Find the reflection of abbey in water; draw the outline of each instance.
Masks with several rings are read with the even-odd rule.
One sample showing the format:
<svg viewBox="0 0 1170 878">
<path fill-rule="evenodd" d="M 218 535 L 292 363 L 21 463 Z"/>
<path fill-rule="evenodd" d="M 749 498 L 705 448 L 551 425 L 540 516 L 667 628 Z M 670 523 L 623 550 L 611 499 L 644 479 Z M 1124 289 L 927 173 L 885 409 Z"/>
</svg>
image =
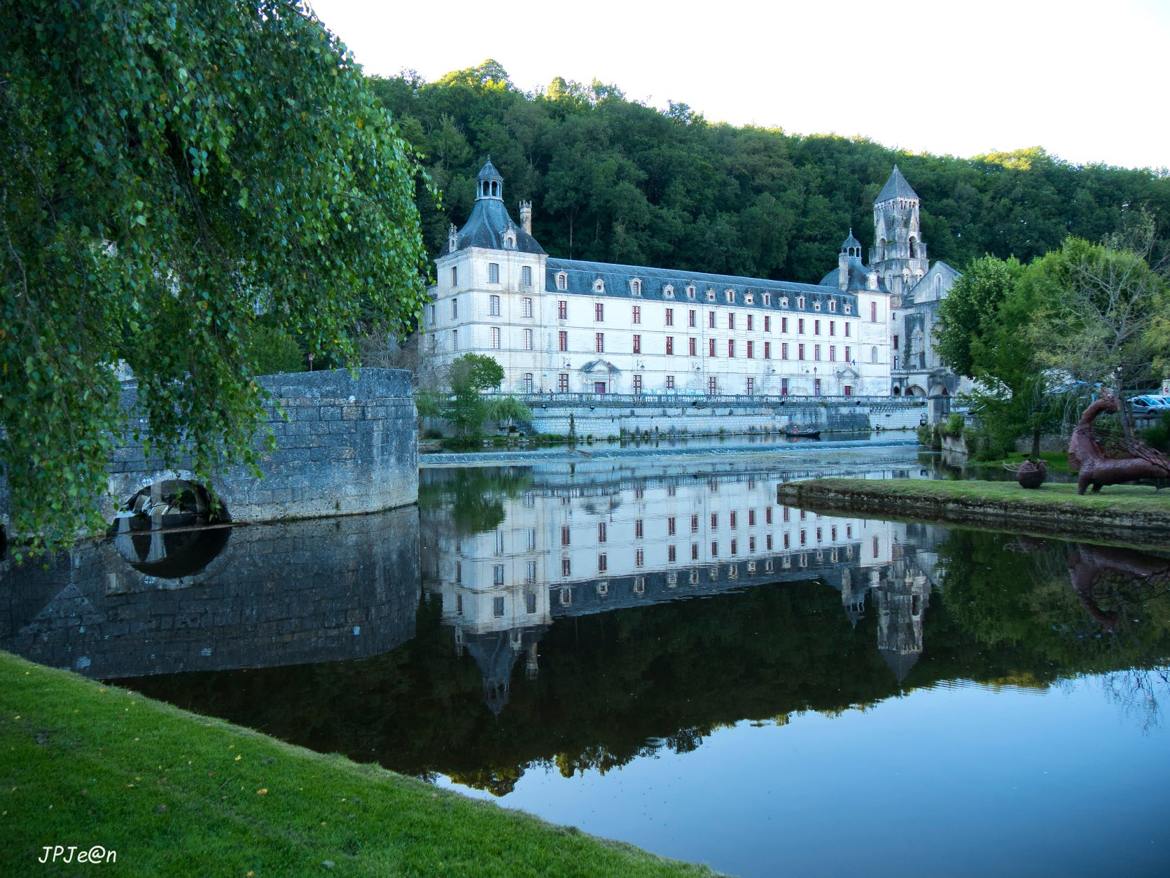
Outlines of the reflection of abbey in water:
<svg viewBox="0 0 1170 878">
<path fill-rule="evenodd" d="M 870 611 L 877 615 L 879 651 L 901 682 L 923 651 L 923 620 L 936 576 L 931 529 L 884 521 L 823 516 L 776 504 L 776 477 L 743 475 L 699 478 L 668 476 L 624 486 L 548 485 L 502 499 L 505 517 L 496 529 L 469 535 L 454 534 L 440 522 L 423 561 L 425 586 L 441 595 L 444 622 L 453 627 L 456 649 L 472 654 L 483 675 L 487 705 L 498 714 L 508 699 L 511 674 L 520 656 L 530 678 L 539 672 L 538 642 L 545 629 L 556 619 L 720 593 L 777 582 L 818 580 L 840 591 L 844 612 L 854 625 Z"/>
</svg>

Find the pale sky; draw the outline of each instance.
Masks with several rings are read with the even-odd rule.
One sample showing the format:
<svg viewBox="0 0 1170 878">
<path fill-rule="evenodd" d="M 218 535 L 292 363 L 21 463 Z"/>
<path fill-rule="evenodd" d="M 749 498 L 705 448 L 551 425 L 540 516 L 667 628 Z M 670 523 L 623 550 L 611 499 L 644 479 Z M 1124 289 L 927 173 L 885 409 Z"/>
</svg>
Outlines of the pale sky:
<svg viewBox="0 0 1170 878">
<path fill-rule="evenodd" d="M 654 2 L 599 0 L 574 4 L 440 0 L 424 3 L 375 2 L 371 0 L 310 0 L 319 18 L 345 42 L 368 73 L 390 75 L 413 68 L 428 81 L 494 57 L 523 91 L 542 89 L 556 76 L 588 83 L 596 79 L 619 86 L 627 96 L 664 109 L 668 100 L 686 103 L 709 120 L 782 128 L 790 133 L 860 135 L 892 148 L 964 156 L 1038 145 L 1071 162 L 1166 168 L 1170 162 L 1170 0 L 987 0 L 980 2 L 917 0 L 886 4 L 853 0 Z"/>
</svg>

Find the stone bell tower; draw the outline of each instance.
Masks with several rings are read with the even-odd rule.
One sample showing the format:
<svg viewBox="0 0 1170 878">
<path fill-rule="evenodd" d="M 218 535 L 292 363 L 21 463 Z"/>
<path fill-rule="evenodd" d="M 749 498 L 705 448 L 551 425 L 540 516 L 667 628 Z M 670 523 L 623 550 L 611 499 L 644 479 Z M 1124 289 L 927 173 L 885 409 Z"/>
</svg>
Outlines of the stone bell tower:
<svg viewBox="0 0 1170 878">
<path fill-rule="evenodd" d="M 929 269 L 926 246 L 922 239 L 919 221 L 920 199 L 896 165 L 874 203 L 874 245 L 871 251 L 870 266 L 894 297 L 893 307 L 901 307 L 903 295 L 911 289 Z"/>
</svg>

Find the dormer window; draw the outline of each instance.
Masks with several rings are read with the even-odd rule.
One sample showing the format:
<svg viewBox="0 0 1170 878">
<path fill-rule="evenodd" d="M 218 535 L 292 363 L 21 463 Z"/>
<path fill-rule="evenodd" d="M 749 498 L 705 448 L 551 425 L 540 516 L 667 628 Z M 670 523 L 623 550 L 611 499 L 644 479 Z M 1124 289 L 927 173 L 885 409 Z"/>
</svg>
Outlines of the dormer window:
<svg viewBox="0 0 1170 878">
<path fill-rule="evenodd" d="M 848 315 L 852 313 L 852 308 L 850 303 L 845 303 L 843 307 L 844 314 Z"/>
<path fill-rule="evenodd" d="M 779 302 L 779 306 L 785 308 L 789 307 L 789 301 L 786 296 L 780 298 Z"/>
<path fill-rule="evenodd" d="M 829 311 L 835 313 L 837 309 L 837 303 L 835 299 L 831 299 L 829 302 Z"/>
<path fill-rule="evenodd" d="M 805 296 L 798 296 L 796 300 L 796 308 L 803 310 L 805 307 Z"/>
<path fill-rule="evenodd" d="M 596 278 L 593 283 L 593 291 L 596 293 L 605 293 L 605 284 L 603 278 Z"/>
<path fill-rule="evenodd" d="M 641 296 L 642 292 L 642 280 L 635 278 L 630 281 L 630 291 L 633 296 Z"/>
<path fill-rule="evenodd" d="M 725 292 L 725 299 L 727 303 L 734 303 L 736 300 L 736 295 L 735 291 L 731 289 L 727 289 Z"/>
<path fill-rule="evenodd" d="M 555 278 L 555 285 L 557 290 L 567 290 L 567 275 L 564 271 L 556 273 Z"/>
<path fill-rule="evenodd" d="M 745 293 L 744 303 L 748 305 L 754 304 L 754 294 L 750 292 Z"/>
<path fill-rule="evenodd" d="M 668 284 L 663 287 L 663 294 L 664 298 L 669 299 L 674 299 L 674 286 Z"/>
<path fill-rule="evenodd" d="M 818 299 L 814 301 L 813 306 L 815 311 L 820 312 L 822 305 L 821 300 Z"/>
<path fill-rule="evenodd" d="M 504 248 L 507 249 L 516 249 L 516 235 L 514 230 L 508 229 L 510 230 L 505 231 L 503 238 Z"/>
<path fill-rule="evenodd" d="M 770 293 L 762 293 L 763 306 L 771 306 L 771 297 Z"/>
<path fill-rule="evenodd" d="M 686 295 L 689 300 L 695 300 L 696 296 L 696 289 L 694 285 L 688 285 L 686 288 Z"/>
<path fill-rule="evenodd" d="M 714 289 L 708 289 L 706 292 L 706 298 L 708 302 L 714 302 L 716 299 L 716 293 Z"/>
</svg>

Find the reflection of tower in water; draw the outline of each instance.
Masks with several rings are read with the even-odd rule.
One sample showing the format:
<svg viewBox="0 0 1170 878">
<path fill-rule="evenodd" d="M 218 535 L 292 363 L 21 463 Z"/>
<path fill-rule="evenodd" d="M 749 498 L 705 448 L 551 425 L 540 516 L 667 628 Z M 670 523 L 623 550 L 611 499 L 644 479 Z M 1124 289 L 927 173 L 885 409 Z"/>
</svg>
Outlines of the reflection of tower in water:
<svg viewBox="0 0 1170 878">
<path fill-rule="evenodd" d="M 923 650 L 923 621 L 931 590 L 929 580 L 913 561 L 912 556 L 899 558 L 892 562 L 885 578 L 874 590 L 878 619 L 878 648 L 884 660 L 894 673 L 900 684 L 917 662 Z"/>
</svg>

